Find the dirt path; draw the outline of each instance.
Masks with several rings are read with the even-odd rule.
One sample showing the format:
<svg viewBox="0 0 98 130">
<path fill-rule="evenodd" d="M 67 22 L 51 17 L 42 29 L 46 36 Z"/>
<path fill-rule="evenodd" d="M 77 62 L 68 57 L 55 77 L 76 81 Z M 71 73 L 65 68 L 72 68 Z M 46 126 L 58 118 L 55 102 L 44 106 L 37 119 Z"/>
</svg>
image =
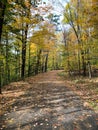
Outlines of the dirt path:
<svg viewBox="0 0 98 130">
<path fill-rule="evenodd" d="M 51 130 L 98 130 L 97 121 L 97 115 L 91 110 L 90 109 L 83 106 L 83 102 L 78 95 L 77 95 L 67 87 L 66 88 L 66 83 L 62 80 L 60 78 L 57 74 L 60 71 L 53 71 L 46 73 L 37 75 L 37 76 L 29 78 L 24 82 L 20 82 L 21 86 L 18 85 L 20 85 L 18 82 L 16 86 L 17 89 L 15 91 L 15 83 L 12 84 L 13 92 L 12 91 L 8 89 L 8 90 L 4 92 L 2 99 L 6 97 L 3 96 L 11 96 L 12 93 L 12 101 L 10 100 L 9 104 L 8 102 L 9 108 L 4 113 L 1 117 L 0 121 L 2 126 L 1 126 L 0 130 Z M 2 103 L 3 108 L 5 104 Z"/>
</svg>

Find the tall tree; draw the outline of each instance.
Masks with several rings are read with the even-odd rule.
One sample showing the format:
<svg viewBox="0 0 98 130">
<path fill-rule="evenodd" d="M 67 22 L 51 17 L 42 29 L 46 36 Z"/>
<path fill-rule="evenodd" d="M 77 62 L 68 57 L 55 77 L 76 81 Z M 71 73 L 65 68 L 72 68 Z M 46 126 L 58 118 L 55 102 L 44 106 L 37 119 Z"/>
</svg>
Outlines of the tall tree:
<svg viewBox="0 0 98 130">
<path fill-rule="evenodd" d="M 0 46 L 1 44 L 1 38 L 3 26 L 5 13 L 6 8 L 7 4 L 7 0 L 1 0 L 0 3 L 0 24 L 1 22 L 0 29 Z"/>
</svg>

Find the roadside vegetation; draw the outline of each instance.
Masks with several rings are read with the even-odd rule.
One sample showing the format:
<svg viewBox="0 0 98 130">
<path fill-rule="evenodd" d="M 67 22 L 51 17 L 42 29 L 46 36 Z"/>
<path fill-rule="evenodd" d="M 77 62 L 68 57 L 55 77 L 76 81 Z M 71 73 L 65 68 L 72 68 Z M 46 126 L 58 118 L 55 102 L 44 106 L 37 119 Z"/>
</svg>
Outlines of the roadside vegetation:
<svg viewBox="0 0 98 130">
<path fill-rule="evenodd" d="M 66 81 L 65 82 L 66 86 L 71 89 L 82 98 L 84 102 L 84 106 L 86 106 L 91 108 L 97 112 L 98 114 L 98 77 L 94 77 L 91 79 L 87 78 L 89 77 L 78 76 L 72 75 L 73 76 L 68 76 L 68 73 L 64 71 L 61 72 L 57 74 Z"/>
</svg>

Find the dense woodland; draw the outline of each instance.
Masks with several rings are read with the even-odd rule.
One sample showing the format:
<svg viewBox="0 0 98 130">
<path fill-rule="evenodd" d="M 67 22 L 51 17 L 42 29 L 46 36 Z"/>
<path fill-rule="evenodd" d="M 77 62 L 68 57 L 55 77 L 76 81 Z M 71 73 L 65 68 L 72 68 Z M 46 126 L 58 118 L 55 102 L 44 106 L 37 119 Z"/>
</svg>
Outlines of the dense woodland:
<svg viewBox="0 0 98 130">
<path fill-rule="evenodd" d="M 63 17 L 62 24 L 60 22 L 60 15 L 54 13 L 54 9 L 52 4 L 48 4 L 40 0 L 0 0 L 0 58 L 0 92 L 1 94 L 1 89 L 4 85 L 9 83 L 13 81 L 17 81 L 23 79 L 28 76 L 34 75 L 45 72 L 48 70 L 60 69 L 64 69 L 70 75 L 75 74 L 92 77 L 97 73 L 98 65 L 98 0 L 74 0 L 66 1 L 65 7 L 62 2 L 60 5 L 63 9 L 63 12 L 60 13 Z M 60 29 L 57 27 L 61 24 L 62 28 Z"/>
</svg>

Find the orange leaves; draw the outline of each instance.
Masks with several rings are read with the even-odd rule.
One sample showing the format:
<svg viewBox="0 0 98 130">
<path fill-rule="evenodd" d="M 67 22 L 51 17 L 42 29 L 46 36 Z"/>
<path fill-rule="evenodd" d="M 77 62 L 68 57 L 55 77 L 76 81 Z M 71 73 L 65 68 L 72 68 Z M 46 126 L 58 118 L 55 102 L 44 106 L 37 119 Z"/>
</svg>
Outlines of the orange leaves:
<svg viewBox="0 0 98 130">
<path fill-rule="evenodd" d="M 30 4 L 29 0 L 25 0 L 27 1 L 24 1 L 25 6 L 28 8 L 30 8 Z"/>
</svg>

